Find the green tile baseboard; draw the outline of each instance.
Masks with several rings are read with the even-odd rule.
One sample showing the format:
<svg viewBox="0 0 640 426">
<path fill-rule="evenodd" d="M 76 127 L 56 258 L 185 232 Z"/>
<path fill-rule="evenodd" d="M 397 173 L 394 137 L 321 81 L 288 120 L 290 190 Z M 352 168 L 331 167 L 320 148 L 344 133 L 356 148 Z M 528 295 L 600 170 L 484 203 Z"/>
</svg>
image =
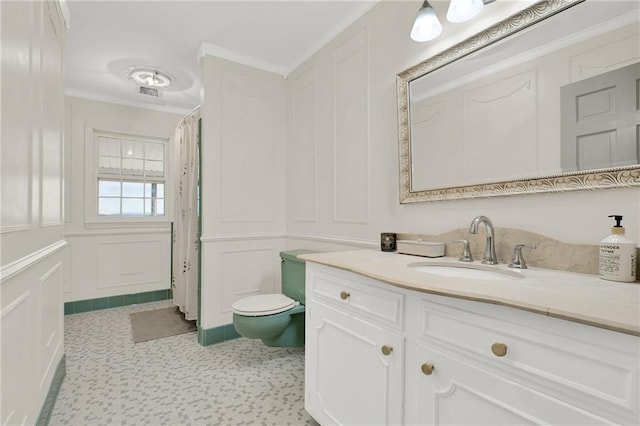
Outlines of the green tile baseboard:
<svg viewBox="0 0 640 426">
<path fill-rule="evenodd" d="M 233 339 L 240 337 L 232 323 L 224 325 L 207 329 L 200 328 L 198 331 L 198 343 L 203 346 L 207 346 Z"/>
<path fill-rule="evenodd" d="M 64 314 L 66 315 L 105 309 L 130 305 L 172 299 L 172 289 L 160 290 L 122 295 L 68 302 L 64 302 Z"/>
<path fill-rule="evenodd" d="M 36 423 L 37 426 L 48 426 L 55 404 L 59 392 L 66 374 L 66 354 L 63 354 L 61 359 L 58 364 L 51 384 Z"/>
</svg>

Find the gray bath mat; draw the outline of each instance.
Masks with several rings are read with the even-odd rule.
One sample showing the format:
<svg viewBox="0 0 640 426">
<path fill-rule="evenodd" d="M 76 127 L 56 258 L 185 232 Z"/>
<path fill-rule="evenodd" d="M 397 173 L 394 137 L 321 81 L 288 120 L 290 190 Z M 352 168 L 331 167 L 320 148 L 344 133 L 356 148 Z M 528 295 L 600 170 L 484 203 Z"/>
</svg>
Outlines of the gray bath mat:
<svg viewBox="0 0 640 426">
<path fill-rule="evenodd" d="M 142 342 L 191 332 L 196 330 L 196 325 L 195 321 L 187 321 L 177 307 L 171 307 L 162 309 L 139 312 L 130 314 L 132 332 L 134 343 Z"/>
</svg>

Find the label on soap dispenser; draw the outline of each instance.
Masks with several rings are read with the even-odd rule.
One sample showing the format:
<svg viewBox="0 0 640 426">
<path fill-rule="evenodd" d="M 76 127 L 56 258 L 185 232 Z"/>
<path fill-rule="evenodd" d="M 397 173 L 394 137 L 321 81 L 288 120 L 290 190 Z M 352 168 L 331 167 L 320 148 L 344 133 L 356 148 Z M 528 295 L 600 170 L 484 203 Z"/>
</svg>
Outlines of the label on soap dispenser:
<svg viewBox="0 0 640 426">
<path fill-rule="evenodd" d="M 636 277 L 637 248 L 634 242 L 624 236 L 625 230 L 621 223 L 623 215 L 609 215 L 610 218 L 614 218 L 616 224 L 611 229 L 611 235 L 604 239 L 600 242 L 599 257 L 599 274 L 600 278 L 613 281 L 626 282 L 634 282 Z"/>
<path fill-rule="evenodd" d="M 636 260 L 637 252 L 635 244 L 616 241 L 605 241 L 609 239 L 614 240 L 618 239 L 613 236 L 606 239 L 600 244 L 599 255 L 599 276 L 604 279 L 608 280 L 624 282 L 632 282 L 636 280 Z"/>
</svg>

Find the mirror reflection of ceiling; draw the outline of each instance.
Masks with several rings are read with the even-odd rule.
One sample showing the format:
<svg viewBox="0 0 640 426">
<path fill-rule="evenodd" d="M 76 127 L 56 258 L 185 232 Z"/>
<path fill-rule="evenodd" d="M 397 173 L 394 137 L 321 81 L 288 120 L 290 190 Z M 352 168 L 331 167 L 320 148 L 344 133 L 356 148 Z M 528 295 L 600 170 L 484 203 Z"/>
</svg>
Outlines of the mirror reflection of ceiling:
<svg viewBox="0 0 640 426">
<path fill-rule="evenodd" d="M 589 1 L 573 7 L 519 32 L 516 36 L 518 41 L 514 43 L 514 36 L 509 37 L 453 63 L 411 82 L 411 101 L 414 102 L 445 91 L 470 80 L 484 76 L 482 69 L 491 68 L 493 73 L 496 64 L 506 60 L 518 62 L 518 56 L 523 54 L 532 57 L 538 56 L 561 48 L 574 42 L 580 32 L 598 24 L 602 33 L 609 31 L 606 21 L 638 9 L 638 1 Z"/>
</svg>

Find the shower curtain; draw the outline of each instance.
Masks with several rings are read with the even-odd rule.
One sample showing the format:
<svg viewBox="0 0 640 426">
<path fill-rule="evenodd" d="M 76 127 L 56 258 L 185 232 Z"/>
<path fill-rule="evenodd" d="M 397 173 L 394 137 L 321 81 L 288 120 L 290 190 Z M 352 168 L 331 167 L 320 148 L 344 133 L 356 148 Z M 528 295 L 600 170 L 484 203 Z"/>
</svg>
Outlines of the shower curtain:
<svg viewBox="0 0 640 426">
<path fill-rule="evenodd" d="M 198 258 L 200 246 L 199 237 L 199 203 L 198 199 L 199 185 L 199 131 L 200 109 L 198 108 L 179 122 L 172 141 L 174 149 L 174 172 L 176 187 L 174 192 L 175 200 L 174 219 L 172 237 L 172 279 L 173 303 L 184 313 L 186 320 L 195 320 L 198 316 Z"/>
</svg>

